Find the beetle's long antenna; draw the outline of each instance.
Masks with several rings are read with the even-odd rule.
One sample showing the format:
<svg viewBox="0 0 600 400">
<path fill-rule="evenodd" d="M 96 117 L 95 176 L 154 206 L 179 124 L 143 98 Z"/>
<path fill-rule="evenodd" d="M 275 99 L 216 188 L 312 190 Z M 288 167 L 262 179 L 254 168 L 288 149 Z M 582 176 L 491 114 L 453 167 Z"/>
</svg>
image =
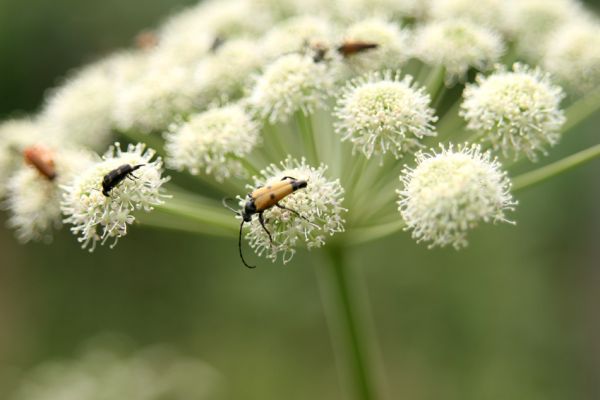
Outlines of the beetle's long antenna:
<svg viewBox="0 0 600 400">
<path fill-rule="evenodd" d="M 252 266 L 248 264 L 245 260 L 243 256 L 242 249 L 242 230 L 244 222 L 243 219 L 240 225 L 239 236 L 238 242 L 239 254 L 242 261 L 244 265 L 248 268 L 256 268 L 256 266 Z"/>
<path fill-rule="evenodd" d="M 234 209 L 227 204 L 227 201 L 230 200 L 235 200 L 235 199 L 227 197 L 226 197 L 222 199 L 222 203 L 224 207 L 230 210 L 235 213 L 235 214 L 240 215 L 240 214 L 239 210 Z"/>
</svg>

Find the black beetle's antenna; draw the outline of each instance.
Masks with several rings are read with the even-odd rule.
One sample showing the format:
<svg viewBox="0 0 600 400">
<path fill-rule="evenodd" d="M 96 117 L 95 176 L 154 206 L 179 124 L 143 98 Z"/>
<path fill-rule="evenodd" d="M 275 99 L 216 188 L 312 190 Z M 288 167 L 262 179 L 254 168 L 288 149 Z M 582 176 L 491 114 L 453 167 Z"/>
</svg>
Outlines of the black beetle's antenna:
<svg viewBox="0 0 600 400">
<path fill-rule="evenodd" d="M 241 224 L 240 225 L 239 235 L 238 244 L 239 254 L 242 261 L 244 265 L 248 268 L 256 268 L 256 266 L 252 266 L 248 264 L 245 260 L 243 256 L 242 249 L 242 229 L 245 221 L 242 220 Z"/>
<path fill-rule="evenodd" d="M 235 209 L 231 207 L 227 204 L 227 201 L 231 200 L 235 200 L 235 199 L 227 197 L 226 197 L 222 199 L 222 203 L 224 207 L 230 210 L 236 214 L 239 215 L 241 215 L 240 211 Z"/>
</svg>

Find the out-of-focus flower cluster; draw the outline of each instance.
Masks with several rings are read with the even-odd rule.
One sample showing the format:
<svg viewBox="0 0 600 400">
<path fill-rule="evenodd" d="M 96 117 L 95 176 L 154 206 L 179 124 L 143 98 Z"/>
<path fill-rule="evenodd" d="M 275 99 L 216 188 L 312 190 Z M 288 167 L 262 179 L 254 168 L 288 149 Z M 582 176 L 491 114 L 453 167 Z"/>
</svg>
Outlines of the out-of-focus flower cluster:
<svg viewBox="0 0 600 400">
<path fill-rule="evenodd" d="M 121 399 L 150 400 L 172 399 L 177 400 L 197 399 L 201 400 L 216 399 L 222 396 L 222 379 L 216 370 L 199 360 L 178 355 L 172 350 L 165 347 L 150 347 L 132 354 L 101 347 L 88 349 L 80 358 L 67 361 L 56 361 L 43 363 L 25 375 L 16 391 L 9 399 L 14 400 L 117 400 Z"/>
<path fill-rule="evenodd" d="M 9 222 L 23 241 L 49 238 L 53 228 L 67 222 L 86 248 L 125 236 L 138 211 L 149 211 L 169 200 L 163 195 L 164 174 L 161 154 L 168 168 L 198 176 L 198 192 L 206 188 L 206 182 L 224 196 L 249 192 L 287 176 L 307 180 L 307 187 L 277 196 L 292 212 L 275 207 L 254 210 L 266 220 L 273 242 L 256 219 L 245 235 L 256 252 L 275 260 L 280 253 L 287 261 L 298 247 L 321 247 L 330 235 L 402 219 L 416 238 L 437 245 L 465 246 L 467 231 L 481 222 L 506 220 L 504 213 L 514 206 L 502 163 L 526 157 L 534 161 L 559 142 L 566 119 L 564 109 L 600 85 L 600 21 L 575 0 L 483 0 L 476 5 L 466 0 L 361 0 L 324 2 L 291 0 L 207 0 L 169 17 L 164 24 L 140 37 L 137 48 L 127 49 L 77 70 L 49 94 L 39 115 L 5 122 L 0 126 L 0 193 L 9 212 Z M 47 179 L 41 166 L 23 159 L 25 149 L 40 144 L 50 147 L 57 179 Z M 151 143 L 153 151 L 138 143 L 123 151 L 116 145 L 102 158 L 94 155 L 116 140 Z M 402 179 L 400 215 L 394 207 L 398 176 Z M 440 141 L 449 143 L 439 153 L 432 149 Z M 466 141 L 483 147 L 451 145 Z M 175 196 L 171 212 L 178 208 Z"/>
</svg>

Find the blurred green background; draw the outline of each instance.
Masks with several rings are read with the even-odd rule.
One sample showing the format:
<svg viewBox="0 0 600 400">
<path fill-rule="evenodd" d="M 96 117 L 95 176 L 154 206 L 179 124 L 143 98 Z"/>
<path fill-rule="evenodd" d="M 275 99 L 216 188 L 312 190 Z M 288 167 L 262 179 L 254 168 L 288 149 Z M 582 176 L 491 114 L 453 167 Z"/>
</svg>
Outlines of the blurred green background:
<svg viewBox="0 0 600 400">
<path fill-rule="evenodd" d="M 600 162 L 596 162 L 518 195 L 517 225 L 485 226 L 472 233 L 470 247 L 463 251 L 432 250 L 414 243 L 406 232 L 353 250 L 353 262 L 362 267 L 371 296 L 377 333 L 381 343 L 391 397 L 415 400 L 560 399 L 600 399 L 600 184 Z M 317 253 L 302 253 L 287 267 L 263 262 L 257 270 L 242 269 L 234 240 L 223 240 L 135 228 L 115 249 L 99 248 L 93 255 L 81 250 L 74 237 L 63 230 L 51 245 L 19 245 L 6 227 L 0 230 L 0 400 L 6 397 L 23 371 L 45 360 L 75 357 L 86 340 L 106 331 L 128 335 L 140 346 L 166 342 L 213 365 L 225 376 L 229 399 L 342 399 L 312 263 L 321 256 Z M 67 71 L 129 43 L 138 31 L 150 27 L 193 0 L 26 0 L 0 0 L 0 117 L 38 110 L 45 90 L 57 84 Z M 555 159 L 598 142 L 599 115 L 565 138 L 550 156 Z M 0 223 L 5 224 L 6 216 L 0 213 Z"/>
</svg>

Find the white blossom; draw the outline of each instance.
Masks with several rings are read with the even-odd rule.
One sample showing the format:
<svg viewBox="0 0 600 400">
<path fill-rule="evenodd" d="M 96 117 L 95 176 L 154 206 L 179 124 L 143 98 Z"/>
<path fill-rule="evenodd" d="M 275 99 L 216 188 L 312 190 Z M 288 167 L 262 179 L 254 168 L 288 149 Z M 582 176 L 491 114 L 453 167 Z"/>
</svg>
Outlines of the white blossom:
<svg viewBox="0 0 600 400">
<path fill-rule="evenodd" d="M 596 21 L 581 21 L 564 25 L 559 29 L 552 33 L 548 41 L 542 63 L 545 69 L 554 75 L 572 91 L 583 94 L 600 86 L 600 24 Z"/>
<path fill-rule="evenodd" d="M 337 103 L 334 113 L 338 120 L 335 124 L 335 131 L 342 136 L 342 140 L 348 140 L 352 142 L 355 148 L 369 158 L 374 155 L 382 155 L 390 152 L 397 158 L 419 147 L 421 139 L 426 136 L 435 136 L 433 124 L 437 119 L 434 114 L 434 110 L 430 106 L 430 98 L 423 88 L 419 88 L 414 85 L 411 75 L 400 78 L 400 74 L 387 71 L 383 73 L 370 73 L 350 81 L 344 89 Z"/>
<path fill-rule="evenodd" d="M 165 146 L 168 156 L 166 160 L 168 166 L 181 171 L 185 169 L 195 175 L 202 172 L 212 176 L 220 182 L 232 176 L 244 176 L 245 171 L 240 160 L 247 156 L 254 148 L 260 140 L 260 127 L 240 105 L 231 105 L 213 109 L 192 116 L 188 122 L 176 127 L 166 135 L 166 142 Z"/>
<path fill-rule="evenodd" d="M 560 103 L 564 96 L 562 89 L 552 83 L 548 74 L 521 64 L 514 64 L 512 72 L 501 68 L 488 77 L 478 76 L 475 84 L 469 84 L 464 90 L 460 113 L 467 121 L 467 128 L 481 134 L 481 140 L 490 142 L 496 150 L 500 150 L 507 156 L 519 157 L 522 153 L 535 161 L 538 152 L 545 153 L 545 146 L 556 144 L 560 137 L 560 129 L 565 121 L 564 111 L 560 109 Z"/>
<path fill-rule="evenodd" d="M 308 165 L 303 158 L 300 162 L 289 157 L 279 165 L 272 164 L 260 172 L 261 176 L 255 178 L 255 184 L 247 187 L 251 191 L 260 186 L 267 186 L 281 181 L 283 177 L 291 177 L 307 181 L 307 186 L 292 193 L 279 202 L 282 206 L 295 211 L 298 215 L 291 211 L 282 209 L 275 206 L 265 211 L 264 216 L 265 226 L 269 231 L 273 239 L 272 243 L 257 218 L 254 218 L 246 235 L 251 247 L 260 255 L 264 255 L 275 262 L 280 254 L 284 263 L 288 262 L 293 256 L 298 246 L 304 246 L 310 249 L 320 247 L 324 245 L 328 237 L 344 230 L 344 219 L 341 215 L 347 210 L 342 207 L 344 191 L 339 181 L 330 179 L 325 176 L 327 168 L 323 163 L 317 168 Z M 247 200 L 240 198 L 241 205 Z"/>
<path fill-rule="evenodd" d="M 251 108 L 261 117 L 267 119 L 270 123 L 285 122 L 296 112 L 301 112 L 305 114 L 312 114 L 316 109 L 324 108 L 327 99 L 333 87 L 333 77 L 331 72 L 324 63 L 315 63 L 311 57 L 294 53 L 279 58 L 267 67 L 262 75 L 257 78 L 253 88 L 247 100 Z"/>
<path fill-rule="evenodd" d="M 161 190 L 161 186 L 169 179 L 162 176 L 162 160 L 158 157 L 152 161 L 156 151 L 150 149 L 146 150 L 144 144 L 129 145 L 126 151 L 121 150 L 120 146 L 117 142 L 104 156 L 103 160 L 80 172 L 70 184 L 65 187 L 61 208 L 66 217 L 63 222 L 73 225 L 70 229 L 76 235 L 83 248 L 91 246 L 90 251 L 94 250 L 96 244 L 99 240 L 103 244 L 110 238 L 114 239 L 113 247 L 119 238 L 127 234 L 127 227 L 135 221 L 134 211 L 142 211 L 149 212 L 157 205 L 162 204 L 165 196 Z M 103 178 L 110 172 L 126 164 L 133 166 L 142 165 L 130 177 L 125 179 L 110 191 L 109 196 L 103 195 Z"/>
<path fill-rule="evenodd" d="M 499 34 L 467 20 L 453 19 L 442 21 L 434 21 L 424 25 L 416 30 L 412 50 L 414 55 L 428 64 L 445 67 L 446 74 L 446 82 L 451 83 L 456 80 L 464 80 L 469 69 L 474 68 L 480 70 L 485 70 L 496 63 L 505 50 L 504 44 Z"/>
<path fill-rule="evenodd" d="M 56 172 L 56 178 L 50 180 L 31 165 L 23 164 L 10 179 L 7 184 L 7 197 L 5 205 L 9 214 L 8 225 L 16 230 L 17 238 L 23 242 L 44 240 L 48 241 L 52 238 L 53 230 L 61 227 L 61 213 L 60 204 L 63 191 L 62 187 L 67 184 L 81 171 L 88 167 L 94 160 L 88 151 L 67 149 L 53 149 L 47 148 L 43 150 L 50 152 L 51 162 Z"/>
<path fill-rule="evenodd" d="M 504 212 L 512 210 L 516 204 L 510 193 L 511 183 L 498 162 L 492 158 L 489 152 L 482 152 L 478 145 L 456 149 L 450 145 L 447 149 L 442 146 L 439 152 L 433 150 L 428 153 L 419 152 L 416 156 L 416 167 L 404 169 L 400 178 L 403 185 L 397 192 L 399 196 L 399 210 L 415 240 L 430 242 L 430 247 L 451 245 L 458 249 L 467 245 L 466 237 L 468 232 L 482 222 L 508 222 Z"/>
</svg>

